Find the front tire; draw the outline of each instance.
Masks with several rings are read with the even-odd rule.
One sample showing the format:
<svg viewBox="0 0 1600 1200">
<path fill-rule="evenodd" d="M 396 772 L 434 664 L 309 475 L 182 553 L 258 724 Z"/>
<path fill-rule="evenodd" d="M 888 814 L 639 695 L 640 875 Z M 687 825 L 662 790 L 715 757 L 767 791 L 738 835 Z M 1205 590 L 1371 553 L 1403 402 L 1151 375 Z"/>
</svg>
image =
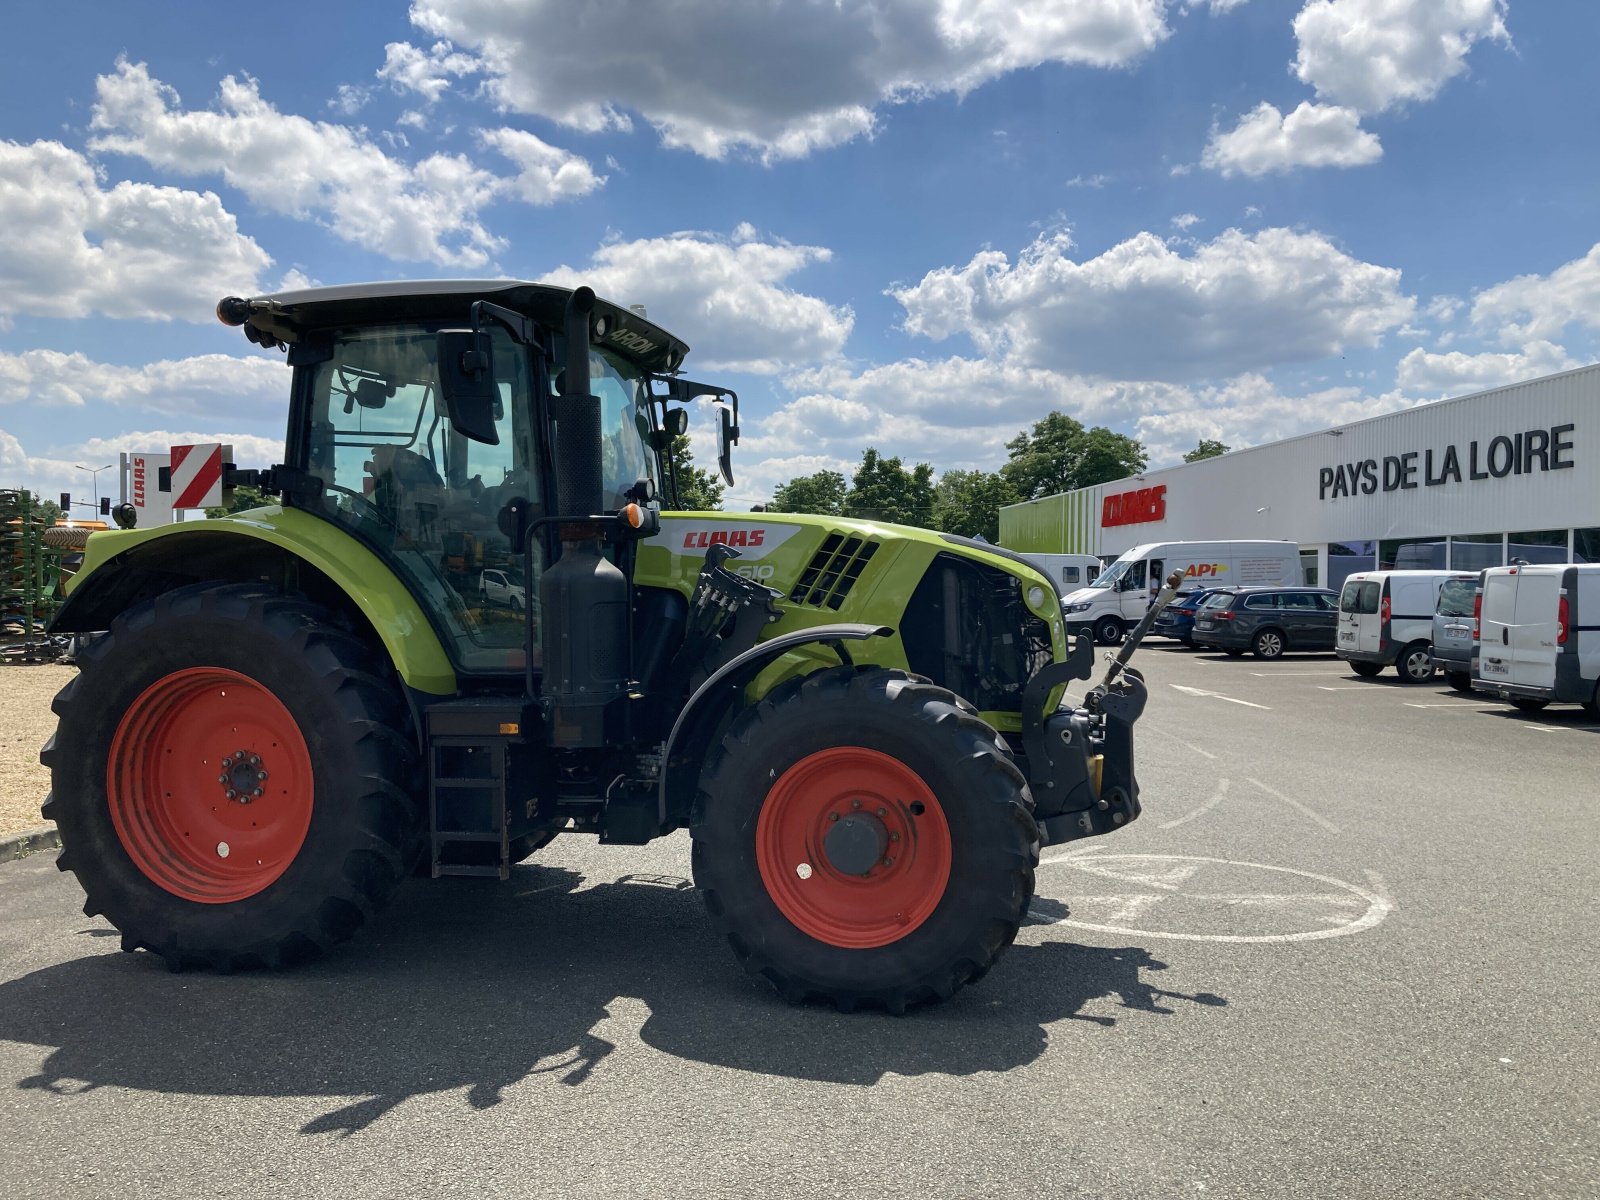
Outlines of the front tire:
<svg viewBox="0 0 1600 1200">
<path fill-rule="evenodd" d="M 1025 781 L 994 731 L 945 689 L 894 670 L 839 668 L 788 682 L 735 721 L 706 770 L 692 826 L 694 876 L 709 911 L 748 972 L 766 978 L 791 1002 L 822 997 L 844 1010 L 871 1003 L 894 1011 L 945 998 L 985 973 L 1014 938 L 1030 902 L 1040 842 Z"/>
<path fill-rule="evenodd" d="M 53 778 L 43 815 L 58 823 L 63 846 L 57 866 L 76 874 L 87 895 L 85 913 L 103 915 L 123 933 L 123 949 L 151 949 L 173 967 L 274 967 L 313 955 L 350 937 L 387 899 L 419 850 L 422 822 L 414 785 L 418 768 L 406 707 L 386 661 L 360 640 L 340 629 L 330 611 L 257 585 L 202 584 L 173 591 L 129 610 L 79 655 L 80 672 L 52 702 L 60 725 L 40 756 Z"/>
<path fill-rule="evenodd" d="M 1548 705 L 1550 701 L 1528 697 L 1512 697 L 1511 701 L 1512 705 L 1521 712 L 1530 713 L 1542 712 Z"/>
<path fill-rule="evenodd" d="M 1103 645 L 1117 645 L 1122 641 L 1125 631 L 1122 622 L 1117 617 L 1107 616 L 1098 620 L 1094 627 L 1094 636 L 1096 641 Z"/>
</svg>

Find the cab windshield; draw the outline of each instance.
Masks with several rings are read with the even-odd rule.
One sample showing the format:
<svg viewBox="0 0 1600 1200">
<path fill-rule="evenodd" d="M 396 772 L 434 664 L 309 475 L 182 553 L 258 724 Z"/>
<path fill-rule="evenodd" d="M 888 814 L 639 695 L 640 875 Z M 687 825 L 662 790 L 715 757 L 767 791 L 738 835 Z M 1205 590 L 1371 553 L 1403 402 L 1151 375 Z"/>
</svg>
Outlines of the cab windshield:
<svg viewBox="0 0 1600 1200">
<path fill-rule="evenodd" d="M 1119 559 L 1091 582 L 1088 587 L 1098 589 L 1114 589 L 1135 567 L 1137 576 L 1142 579 L 1144 568 L 1144 560 Z"/>
<path fill-rule="evenodd" d="M 646 377 L 631 364 L 602 350 L 591 353 L 591 391 L 599 398 L 601 407 L 602 463 L 602 507 L 608 511 L 618 511 L 630 502 L 629 492 L 641 479 L 651 482 L 653 495 L 657 484 L 655 455 L 649 448 L 648 439 L 652 429 Z"/>
</svg>

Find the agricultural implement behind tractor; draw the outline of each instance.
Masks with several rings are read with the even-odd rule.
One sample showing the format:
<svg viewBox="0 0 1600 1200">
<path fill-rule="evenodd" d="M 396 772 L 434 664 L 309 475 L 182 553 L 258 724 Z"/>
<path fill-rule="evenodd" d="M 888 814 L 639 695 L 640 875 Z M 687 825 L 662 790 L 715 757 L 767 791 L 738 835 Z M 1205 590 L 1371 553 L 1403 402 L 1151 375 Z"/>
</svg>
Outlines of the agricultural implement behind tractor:
<svg viewBox="0 0 1600 1200">
<path fill-rule="evenodd" d="M 1089 644 L 1068 653 L 1059 599 L 1048 578 L 1014 554 L 955 536 L 825 516 L 676 512 L 672 442 L 686 430 L 689 401 L 715 398 L 722 474 L 738 436 L 737 396 L 680 375 L 686 345 L 639 314 L 577 291 L 519 282 L 344 286 L 221 302 L 218 315 L 261 347 L 285 347 L 293 371 L 284 464 L 232 475 L 282 502 L 219 520 L 94 535 L 53 630 L 86 634 L 78 676 L 55 700 L 59 729 L 40 757 L 53 774 L 48 816 L 95 912 L 175 968 L 280 966 L 348 938 L 409 874 L 499 876 L 563 832 L 636 845 L 687 827 L 697 887 L 740 960 L 787 996 L 900 1009 L 947 996 L 989 969 L 1025 918 L 1041 846 L 1113 831 L 1139 815 L 1130 733 L 1147 693 L 1123 657 L 1079 707 L 1060 703 L 1065 683 L 1090 676 Z"/>
</svg>

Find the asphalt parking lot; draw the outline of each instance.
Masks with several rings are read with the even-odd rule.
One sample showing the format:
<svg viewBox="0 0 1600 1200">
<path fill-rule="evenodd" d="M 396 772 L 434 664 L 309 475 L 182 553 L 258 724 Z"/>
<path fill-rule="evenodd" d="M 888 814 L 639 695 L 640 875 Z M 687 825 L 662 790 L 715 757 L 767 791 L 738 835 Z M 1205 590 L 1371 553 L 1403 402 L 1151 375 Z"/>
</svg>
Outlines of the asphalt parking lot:
<svg viewBox="0 0 1600 1200">
<path fill-rule="evenodd" d="M 1600 1192 L 1600 958 L 1593 949 L 1600 924 L 1600 729 L 1574 707 L 1530 715 L 1444 687 L 1358 679 L 1329 655 L 1234 660 L 1157 645 L 1139 654 L 1153 693 L 1136 741 L 1146 814 L 1119 835 L 1045 851 L 1032 921 L 993 973 L 946 1005 L 902 1017 L 789 1007 L 739 970 L 688 888 L 688 844 L 682 834 L 638 851 L 563 838 L 500 885 L 458 880 L 412 885 L 365 935 L 334 957 L 284 976 L 170 974 L 147 955 L 125 955 L 48 853 L 0 866 L 0 1187 L 8 1196 L 493 1194 L 583 1196 L 1591 1197 Z"/>
</svg>

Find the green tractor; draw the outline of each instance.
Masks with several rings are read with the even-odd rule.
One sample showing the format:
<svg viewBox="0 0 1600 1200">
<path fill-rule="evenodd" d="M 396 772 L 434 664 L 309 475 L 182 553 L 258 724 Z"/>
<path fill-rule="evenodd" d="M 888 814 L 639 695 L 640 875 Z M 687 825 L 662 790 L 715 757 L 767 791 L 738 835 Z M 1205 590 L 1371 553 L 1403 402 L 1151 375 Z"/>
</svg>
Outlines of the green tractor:
<svg viewBox="0 0 1600 1200">
<path fill-rule="evenodd" d="M 788 997 L 901 1009 L 945 997 L 988 971 L 1028 913 L 1041 846 L 1113 831 L 1139 814 L 1130 734 L 1147 692 L 1123 656 L 1078 707 L 1061 701 L 1068 681 L 1090 676 L 1090 645 L 1068 650 L 1059 599 L 1047 577 L 1006 550 L 953 536 L 865 521 L 770 513 L 674 512 L 673 445 L 696 398 L 716 397 L 722 474 L 738 436 L 737 395 L 681 376 L 687 346 L 640 314 L 576 290 L 513 281 L 338 286 L 220 302 L 217 315 L 261 347 L 285 347 L 292 372 L 285 463 L 261 472 L 230 470 L 230 483 L 260 487 L 281 503 L 225 518 L 95 534 L 52 630 L 79 636 L 79 674 L 54 700 L 59 729 L 41 753 L 53 786 L 43 811 L 61 830 L 60 868 L 75 871 L 96 913 L 175 969 L 276 967 L 317 953 L 351 936 L 410 874 L 498 876 L 563 832 L 631 846 L 688 828 L 696 885 L 740 961 Z"/>
</svg>

